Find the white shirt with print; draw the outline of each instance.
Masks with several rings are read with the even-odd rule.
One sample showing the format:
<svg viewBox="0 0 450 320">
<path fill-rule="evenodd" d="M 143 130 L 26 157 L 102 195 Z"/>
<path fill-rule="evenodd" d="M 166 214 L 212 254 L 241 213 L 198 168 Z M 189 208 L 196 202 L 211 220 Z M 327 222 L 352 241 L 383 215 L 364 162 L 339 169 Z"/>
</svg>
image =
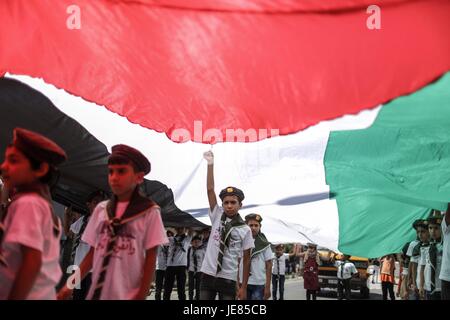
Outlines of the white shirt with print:
<svg viewBox="0 0 450 320">
<path fill-rule="evenodd" d="M 146 250 L 168 243 L 162 221 L 159 207 L 151 207 L 147 213 L 125 224 L 119 232 L 117 241 L 107 271 L 102 293 L 100 299 L 105 300 L 128 300 L 133 298 L 138 292 L 141 285 Z M 98 204 L 93 213 L 85 230 L 82 240 L 95 248 L 93 260 L 92 279 L 92 285 L 87 298 L 91 299 L 95 290 L 95 285 L 98 280 L 102 266 L 103 259 L 105 254 L 110 237 L 108 225 L 108 217 L 106 209 L 107 200 Z"/>
<path fill-rule="evenodd" d="M 9 205 L 8 214 L 4 222 L 5 232 L 1 249 L 8 266 L 0 265 L 0 300 L 4 300 L 8 298 L 11 289 L 16 277 L 18 271 L 22 264 L 22 256 L 21 247 L 23 246 L 40 251 L 42 255 L 42 264 L 29 294 L 26 299 L 33 300 L 56 300 L 56 294 L 55 287 L 62 276 L 62 272 L 59 264 L 61 231 L 56 236 L 54 233 L 54 224 L 50 204 L 44 199 L 36 194 L 31 193 L 23 195 Z M 58 219 L 59 230 L 61 230 L 61 224 Z"/>
<path fill-rule="evenodd" d="M 220 246 L 221 224 L 221 217 L 223 212 L 222 208 L 217 205 L 212 212 L 209 209 L 209 214 L 212 224 L 211 234 L 208 242 L 206 254 L 200 271 L 212 276 L 230 280 L 237 281 L 238 271 L 238 260 L 243 251 L 250 249 L 254 247 L 254 240 L 250 228 L 246 225 L 241 226 L 233 229 L 230 234 L 229 245 L 225 247 L 225 250 L 222 263 L 222 270 L 216 275 L 219 250 Z"/>
<path fill-rule="evenodd" d="M 196 250 L 195 251 L 195 255 L 197 259 L 197 272 L 200 272 L 204 258 L 206 252 L 206 248 L 205 247 L 201 247 Z M 189 265 L 188 271 L 193 272 L 195 272 L 194 259 L 194 250 L 191 246 L 190 250 Z"/>
<path fill-rule="evenodd" d="M 248 280 L 248 284 L 253 285 L 265 285 L 266 281 L 266 264 L 265 266 L 266 261 L 272 261 L 273 257 L 273 253 L 269 245 L 265 250 L 254 256 L 251 260 L 250 271 L 250 275 Z M 241 262 L 240 267 L 240 274 L 239 278 L 242 283 L 243 269 L 243 265 Z"/>
<path fill-rule="evenodd" d="M 441 268 L 439 277 L 440 279 L 445 281 L 450 282 L 450 226 L 447 226 L 445 216 L 441 223 L 443 242 L 443 252 Z"/>
<path fill-rule="evenodd" d="M 275 253 L 273 259 L 272 274 L 274 275 L 278 275 L 278 265 L 279 263 L 279 275 L 285 275 L 286 264 L 286 260 L 289 259 L 289 254 L 285 253 L 284 253 L 279 257 L 277 257 Z M 278 260 L 278 264 L 277 263 Z"/>
<path fill-rule="evenodd" d="M 427 251 L 426 249 L 426 254 L 422 255 L 418 264 L 424 268 L 424 278 L 425 282 L 424 285 L 424 289 L 427 291 L 431 291 L 431 270 L 432 270 L 429 251 L 429 246 Z M 442 259 L 442 246 L 441 244 L 437 244 L 437 260 L 436 265 L 437 263 L 437 269 L 435 273 L 435 291 L 441 291 L 441 280 L 439 279 L 439 275 L 441 267 Z"/>
<path fill-rule="evenodd" d="M 421 256 L 413 256 L 413 252 L 414 248 L 418 245 L 420 241 L 418 240 L 412 240 L 410 244 L 407 251 L 406 255 L 410 257 L 410 262 L 417 263 L 418 265 L 420 257 Z"/>
<path fill-rule="evenodd" d="M 358 273 L 358 272 L 355 266 L 352 262 L 346 261 L 347 262 L 341 261 L 336 261 L 335 265 L 338 269 L 337 273 L 338 279 L 348 279 L 352 277 L 352 275 Z"/>
<path fill-rule="evenodd" d="M 417 259 L 418 259 L 418 264 L 416 274 L 416 284 L 418 288 L 420 285 L 420 268 L 424 267 L 425 266 L 426 258 L 427 254 L 428 256 L 429 246 L 425 247 L 421 247 L 420 250 L 420 254 Z M 425 278 L 427 278 L 427 276 L 425 273 Z"/>
<path fill-rule="evenodd" d="M 170 237 L 169 240 L 169 251 L 168 256 L 167 267 L 176 266 L 187 266 L 187 257 L 188 249 L 189 249 L 192 237 L 191 236 L 187 236 L 185 235 L 183 241 L 182 239 L 181 247 L 175 245 L 175 237 Z"/>
</svg>

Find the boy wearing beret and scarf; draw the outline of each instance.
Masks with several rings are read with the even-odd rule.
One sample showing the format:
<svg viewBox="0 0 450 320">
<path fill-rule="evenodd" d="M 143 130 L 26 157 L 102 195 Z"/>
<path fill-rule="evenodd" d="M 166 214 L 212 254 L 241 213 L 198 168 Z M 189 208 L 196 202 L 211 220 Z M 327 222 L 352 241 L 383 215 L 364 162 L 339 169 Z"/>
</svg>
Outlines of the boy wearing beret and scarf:
<svg viewBox="0 0 450 320">
<path fill-rule="evenodd" d="M 214 189 L 214 181 L 213 170 L 214 158 L 213 153 L 210 151 L 203 154 L 208 163 L 207 178 L 207 191 L 210 209 L 209 214 L 212 224 L 212 228 L 201 270 L 202 276 L 200 287 L 200 300 L 214 300 L 218 293 L 220 300 L 234 300 L 237 294 L 239 299 L 246 300 L 248 279 L 250 270 L 250 251 L 254 246 L 254 240 L 250 229 L 245 223 L 238 212 L 242 205 L 244 194 L 240 189 L 233 187 L 227 187 L 220 192 L 219 196 L 222 201 L 222 207 L 218 207 L 216 195 Z M 238 262 L 242 255 L 243 270 L 242 285 L 239 289 L 237 285 L 238 275 Z"/>
<path fill-rule="evenodd" d="M 87 243 L 91 247 L 80 266 L 82 280 L 92 267 L 92 282 L 87 299 L 98 300 L 144 300 L 147 296 L 155 269 L 157 250 L 160 245 L 168 242 L 162 222 L 160 209 L 158 205 L 142 195 L 139 190 L 139 186 L 144 180 L 144 176 L 150 172 L 150 164 L 146 157 L 139 151 L 126 145 L 117 145 L 112 147 L 112 153 L 108 161 L 108 179 L 113 195 L 111 199 L 99 203 L 92 214 L 81 240 Z M 58 298 L 65 299 L 70 293 L 71 289 L 66 286 L 60 292 Z"/>
<path fill-rule="evenodd" d="M 268 300 L 271 295 L 270 287 L 271 283 L 271 277 L 273 253 L 271 249 L 271 245 L 264 234 L 261 231 L 261 227 L 262 217 L 258 214 L 250 214 L 245 217 L 246 224 L 250 227 L 255 244 L 255 246 L 251 251 L 251 259 L 250 274 L 247 289 L 247 300 Z M 240 267 L 240 277 L 242 277 L 243 268 L 241 264 Z"/>
</svg>

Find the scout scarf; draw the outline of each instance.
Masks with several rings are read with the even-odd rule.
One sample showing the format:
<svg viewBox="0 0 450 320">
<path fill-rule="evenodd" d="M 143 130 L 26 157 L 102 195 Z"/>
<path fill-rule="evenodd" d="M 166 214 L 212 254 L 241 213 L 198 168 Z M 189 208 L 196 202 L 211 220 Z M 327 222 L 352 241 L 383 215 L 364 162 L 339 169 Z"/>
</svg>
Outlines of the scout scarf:
<svg viewBox="0 0 450 320">
<path fill-rule="evenodd" d="M 252 250 L 251 248 L 251 257 L 252 259 L 258 254 L 265 250 L 265 249 L 271 245 L 263 233 L 259 232 L 255 238 L 255 246 Z"/>
<path fill-rule="evenodd" d="M 181 250 L 182 252 L 186 252 L 186 251 L 183 245 L 184 240 L 186 237 L 186 235 L 184 234 L 182 235 L 178 235 L 173 238 L 174 243 L 174 247 L 172 252 L 171 261 L 172 263 L 174 260 L 175 256 L 177 252 L 177 250 Z"/>
<path fill-rule="evenodd" d="M 111 235 L 108 242 L 107 247 L 102 263 L 101 271 L 97 281 L 92 299 L 95 300 L 99 300 L 101 296 L 103 286 L 106 276 L 107 268 L 111 259 L 118 236 L 118 233 L 126 223 L 130 222 L 148 213 L 150 208 L 157 206 L 154 202 L 140 194 L 138 186 L 137 186 L 132 195 L 129 203 L 122 217 L 120 218 L 115 217 L 115 214 L 118 200 L 116 196 L 109 200 L 107 204 L 106 210 L 108 217 L 108 228 Z"/>
<path fill-rule="evenodd" d="M 420 256 L 421 252 L 421 248 L 423 247 L 427 247 L 431 244 L 428 243 L 420 242 L 414 247 L 412 255 L 414 257 Z"/>
<path fill-rule="evenodd" d="M 216 274 L 222 270 L 222 265 L 225 248 L 226 246 L 228 247 L 231 233 L 234 228 L 238 228 L 246 226 L 244 221 L 238 213 L 232 218 L 232 220 L 227 223 L 226 221 L 226 217 L 225 213 L 222 213 L 221 222 L 221 233 L 219 251 L 217 263 L 217 269 Z"/>
<path fill-rule="evenodd" d="M 437 258 L 439 254 L 442 254 L 441 248 L 442 242 L 440 241 L 435 241 L 433 240 L 430 244 L 429 253 L 431 268 L 431 291 L 433 294 L 436 288 L 436 282 L 435 284 L 436 278 L 437 262 Z"/>
</svg>

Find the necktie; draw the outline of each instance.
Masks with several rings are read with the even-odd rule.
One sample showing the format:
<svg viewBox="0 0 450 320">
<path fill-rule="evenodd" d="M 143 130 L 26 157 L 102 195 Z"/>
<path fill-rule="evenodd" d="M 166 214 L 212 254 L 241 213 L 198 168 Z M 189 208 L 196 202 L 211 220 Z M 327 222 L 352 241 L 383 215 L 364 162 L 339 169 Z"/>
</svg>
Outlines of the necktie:
<svg viewBox="0 0 450 320">
<path fill-rule="evenodd" d="M 194 273 L 197 273 L 198 268 L 197 253 L 196 254 L 197 250 L 197 249 L 194 248 L 193 251 L 193 257 L 194 269 Z"/>
<path fill-rule="evenodd" d="M 117 233 L 121 225 L 120 220 L 121 219 L 115 218 L 110 222 L 109 229 L 111 234 L 108 242 L 107 249 L 104 256 L 100 273 L 93 295 L 92 300 L 99 300 L 102 292 L 103 286 L 106 276 L 108 266 L 111 258 L 113 254 L 115 245 L 118 237 Z"/>
<path fill-rule="evenodd" d="M 277 257 L 277 275 L 279 278 L 280 274 L 280 266 L 279 259 L 281 258 Z"/>
<path fill-rule="evenodd" d="M 432 242 L 429 248 L 429 253 L 431 268 L 431 292 L 434 292 L 435 288 L 436 266 L 437 268 L 437 244 L 436 242 Z"/>
<path fill-rule="evenodd" d="M 226 232 L 225 228 L 226 224 L 226 217 L 224 213 L 221 218 L 221 234 L 220 241 L 219 252 L 217 262 L 217 269 L 216 274 L 218 274 L 222 269 L 222 265 L 225 247 L 225 240 Z"/>
<path fill-rule="evenodd" d="M 345 279 L 343 277 L 344 271 L 345 263 L 344 261 L 341 265 L 341 279 Z"/>
</svg>

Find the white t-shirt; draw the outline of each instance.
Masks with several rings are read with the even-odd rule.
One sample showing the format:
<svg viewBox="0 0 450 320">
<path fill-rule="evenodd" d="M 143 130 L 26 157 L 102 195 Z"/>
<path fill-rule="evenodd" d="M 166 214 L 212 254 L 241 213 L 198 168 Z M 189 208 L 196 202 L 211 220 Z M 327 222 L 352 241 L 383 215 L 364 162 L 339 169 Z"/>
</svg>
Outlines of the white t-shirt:
<svg viewBox="0 0 450 320">
<path fill-rule="evenodd" d="M 0 300 L 7 299 L 19 269 L 22 263 L 21 245 L 40 251 L 42 255 L 42 265 L 35 281 L 27 298 L 31 300 L 56 300 L 56 294 L 55 287 L 62 276 L 62 272 L 59 263 L 60 243 L 61 231 L 55 236 L 53 219 L 49 203 L 41 197 L 36 194 L 29 193 L 21 196 L 13 202 L 11 204 L 8 210 L 8 214 L 4 222 L 5 230 L 4 238 L 1 249 L 8 266 L 0 265 Z M 61 230 L 61 222 L 58 219 L 59 230 Z"/>
<path fill-rule="evenodd" d="M 181 247 L 176 245 L 175 244 L 175 237 L 170 237 L 169 240 L 169 252 L 168 256 L 167 267 L 176 266 L 187 266 L 187 255 L 188 251 L 191 241 L 192 237 L 190 236 L 185 236 L 181 244 Z"/>
<path fill-rule="evenodd" d="M 197 261 L 197 271 L 198 273 L 201 269 L 201 268 L 204 258 L 206 252 L 206 248 L 205 247 L 201 247 L 195 251 L 195 253 Z M 189 266 L 188 271 L 195 272 L 194 259 L 194 251 L 192 247 L 190 249 Z"/>
<path fill-rule="evenodd" d="M 271 261 L 273 258 L 273 253 L 269 245 L 265 250 L 254 256 L 251 260 L 250 271 L 250 275 L 248 280 L 248 284 L 253 285 L 265 285 L 266 281 L 266 267 L 265 265 L 266 261 Z M 240 274 L 239 278 L 242 283 L 243 269 L 243 265 L 241 262 L 240 267 Z"/>
<path fill-rule="evenodd" d="M 429 247 L 426 248 L 429 249 L 423 252 L 426 254 L 421 255 L 419 263 L 420 266 L 424 267 L 424 279 L 425 281 L 424 286 L 425 290 L 430 291 L 431 291 L 431 264 L 430 260 Z M 439 279 L 439 275 L 441 267 L 442 259 L 442 245 L 438 244 L 437 247 L 437 269 L 435 275 L 435 290 L 437 291 L 441 291 L 441 280 Z M 419 281 L 417 284 L 420 285 Z"/>
<path fill-rule="evenodd" d="M 420 284 L 420 269 L 421 261 L 425 266 L 426 257 L 428 254 L 429 247 L 428 246 L 426 247 L 421 247 L 420 250 L 420 254 L 417 258 L 418 261 L 417 262 L 418 264 L 416 274 L 416 284 L 418 288 Z M 425 275 L 424 274 L 425 278 L 427 277 L 426 273 Z"/>
<path fill-rule="evenodd" d="M 406 255 L 410 257 L 410 262 L 419 263 L 420 256 L 412 256 L 414 248 L 415 248 L 420 241 L 418 240 L 412 240 L 410 244 L 407 251 Z"/>
<path fill-rule="evenodd" d="M 147 213 L 125 224 L 119 232 L 117 241 L 107 271 L 100 300 L 128 300 L 133 298 L 138 292 L 141 284 L 146 250 L 159 246 L 168 242 L 162 222 L 160 211 L 160 207 L 152 207 Z M 92 214 L 83 236 L 82 240 L 95 248 L 93 260 L 92 285 L 87 298 L 91 300 L 101 270 L 103 259 L 110 236 L 108 225 L 108 218 L 106 210 L 107 201 L 99 203 Z"/>
<path fill-rule="evenodd" d="M 159 270 L 165 271 L 167 267 L 168 253 L 168 249 L 169 249 L 168 245 L 162 245 L 158 247 L 158 252 L 156 265 L 156 269 Z"/>
<path fill-rule="evenodd" d="M 444 216 L 441 226 L 442 227 L 443 247 L 443 253 L 440 274 L 439 278 L 442 280 L 449 282 L 450 280 L 450 226 L 447 226 L 446 221 Z"/>
<path fill-rule="evenodd" d="M 115 216 L 118 218 L 121 218 L 125 212 L 126 209 L 129 203 L 129 201 L 124 201 L 122 202 L 117 202 L 116 207 L 116 212 Z"/>
<path fill-rule="evenodd" d="M 338 269 L 337 273 L 338 279 L 348 279 L 352 277 L 352 275 L 358 273 L 358 272 L 355 266 L 352 262 L 336 261 L 335 265 Z M 343 271 L 342 269 L 343 267 Z"/>
<path fill-rule="evenodd" d="M 216 275 L 219 250 L 220 246 L 221 224 L 222 209 L 217 204 L 211 213 L 209 210 L 209 214 L 212 224 L 211 235 L 208 242 L 206 254 L 202 265 L 201 272 L 216 277 L 237 281 L 238 264 L 238 260 L 243 251 L 250 249 L 254 247 L 254 240 L 250 228 L 246 225 L 234 228 L 232 230 L 229 236 L 229 245 L 225 247 L 222 263 L 222 270 Z"/>
<path fill-rule="evenodd" d="M 289 254 L 285 253 L 278 257 L 275 254 L 273 259 L 272 274 L 274 275 L 278 275 L 278 266 L 279 264 L 279 274 L 281 275 L 285 275 L 286 264 L 286 260 L 289 258 Z M 278 260 L 278 264 L 277 263 Z"/>
<path fill-rule="evenodd" d="M 89 251 L 90 250 L 90 246 L 85 242 L 80 239 L 80 242 L 76 249 L 75 254 L 74 263 L 75 265 L 80 266 L 81 263 Z M 78 235 L 86 217 L 82 216 L 70 226 L 70 230 L 76 235 Z"/>
</svg>

